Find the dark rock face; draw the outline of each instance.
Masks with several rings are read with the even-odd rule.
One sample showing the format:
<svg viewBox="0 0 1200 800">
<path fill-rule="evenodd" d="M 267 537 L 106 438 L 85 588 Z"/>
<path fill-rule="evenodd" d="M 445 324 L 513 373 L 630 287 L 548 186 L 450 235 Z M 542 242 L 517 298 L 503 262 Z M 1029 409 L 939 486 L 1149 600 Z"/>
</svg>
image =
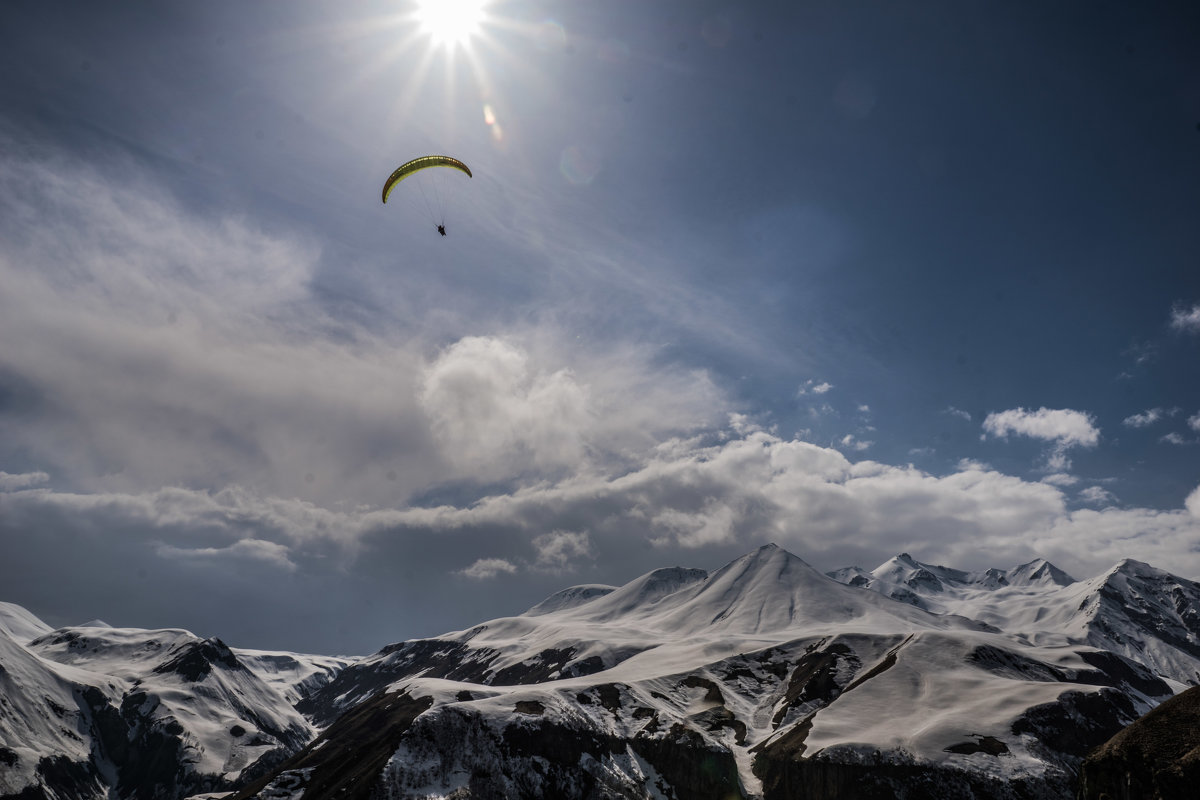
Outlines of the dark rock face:
<svg viewBox="0 0 1200 800">
<path fill-rule="evenodd" d="M 1070 796 L 1071 791 L 1067 780 L 1048 785 L 1041 781 L 1033 782 L 1022 780 L 1007 782 L 988 780 L 985 776 L 960 770 L 919 765 L 899 764 L 878 754 L 878 760 L 850 763 L 821 759 L 802 759 L 780 762 L 767 761 L 760 772 L 756 761 L 756 772 L 763 778 L 764 800 L 963 800 L 1060 800 Z"/>
<path fill-rule="evenodd" d="M 1124 729 L 1090 754 L 1084 762 L 1080 772 L 1079 800 L 1173 800 L 1200 795 L 1200 687 L 1195 687 L 1163 703 Z"/>
<path fill-rule="evenodd" d="M 1109 688 L 1105 688 L 1096 693 L 1066 692 L 1055 702 L 1030 708 L 1013 723 L 1012 732 L 1018 734 L 1031 734 L 1055 753 L 1061 754 L 1063 763 L 1073 769 L 1077 768 L 1081 759 L 1092 749 L 1106 741 L 1136 718 L 1137 711 L 1125 693 Z"/>
<path fill-rule="evenodd" d="M 492 648 L 471 646 L 463 642 L 438 639 L 404 641 L 387 646 L 366 662 L 347 666 L 330 682 L 297 704 L 296 708 L 322 726 L 333 722 L 342 712 L 393 683 L 411 677 L 441 678 L 475 684 L 501 686 L 531 685 L 558 678 L 581 677 L 600 672 L 608 666 L 597 656 L 578 658 L 574 648 L 549 648 L 522 662 L 497 669 L 493 667 L 500 654 Z M 634 655 L 637 651 L 633 650 L 620 654 L 624 658 Z"/>
<path fill-rule="evenodd" d="M 245 671 L 244 667 L 233 652 L 219 639 L 213 638 L 185 644 L 170 653 L 170 657 L 154 668 L 154 672 L 158 674 L 174 673 L 186 682 L 199 682 L 210 674 L 214 666 L 231 671 Z"/>
<path fill-rule="evenodd" d="M 414 698 L 403 692 L 382 694 L 363 703 L 344 715 L 312 743 L 295 756 L 282 764 L 268 776 L 261 778 L 234 796 L 232 800 L 275 797 L 284 791 L 303 789 L 306 800 L 321 800 L 334 797 L 346 800 L 369 800 L 386 764 L 415 718 L 432 705 L 432 697 Z"/>
<path fill-rule="evenodd" d="M 678 725 L 657 734 L 644 731 L 630 738 L 617 737 L 595 729 L 562 724 L 538 717 L 496 729 L 466 708 L 443 708 L 436 714 L 420 718 L 402 743 L 404 758 L 391 761 L 384 776 L 385 785 L 407 791 L 460 774 L 466 776 L 453 796 L 473 800 L 592 800 L 646 797 L 651 790 L 643 780 L 613 766 L 641 762 L 650 769 L 647 780 L 662 794 L 682 800 L 733 800 L 744 797 L 731 753 L 714 747 L 696 732 Z"/>
</svg>

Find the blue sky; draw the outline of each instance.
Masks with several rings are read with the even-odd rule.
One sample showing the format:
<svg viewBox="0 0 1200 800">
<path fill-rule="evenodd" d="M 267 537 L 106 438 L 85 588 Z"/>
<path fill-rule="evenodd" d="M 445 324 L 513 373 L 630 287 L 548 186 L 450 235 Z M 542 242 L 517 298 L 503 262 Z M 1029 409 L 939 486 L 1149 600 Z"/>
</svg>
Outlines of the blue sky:
<svg viewBox="0 0 1200 800">
<path fill-rule="evenodd" d="M 0 572 L 5 597 L 60 625 L 100 617 L 116 625 L 181 626 L 240 645 L 354 653 L 520 611 L 569 583 L 622 582 L 659 565 L 714 566 L 772 540 L 822 569 L 879 563 L 898 552 L 971 570 L 1045 557 L 1082 578 L 1131 556 L 1197 579 L 1200 562 L 1200 14 L 1183 3 L 759 3 L 494 0 L 465 44 L 434 43 L 414 2 L 9 3 L 0 10 Z M 382 180 L 403 160 L 441 151 L 465 160 L 475 177 L 445 171 L 380 204 Z M 445 239 L 426 208 L 424 190 L 444 203 Z"/>
</svg>

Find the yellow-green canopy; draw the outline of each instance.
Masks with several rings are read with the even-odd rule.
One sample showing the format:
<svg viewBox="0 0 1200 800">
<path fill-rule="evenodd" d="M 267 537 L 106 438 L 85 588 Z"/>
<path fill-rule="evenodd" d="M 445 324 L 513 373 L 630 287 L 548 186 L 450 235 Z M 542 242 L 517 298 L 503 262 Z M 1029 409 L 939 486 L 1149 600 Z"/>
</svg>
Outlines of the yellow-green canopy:
<svg viewBox="0 0 1200 800">
<path fill-rule="evenodd" d="M 466 164 L 455 158 L 444 155 L 428 155 L 411 160 L 397 168 L 389 177 L 385 183 L 382 193 L 383 203 L 387 202 L 388 197 L 395 185 L 408 176 L 420 170 L 433 167 L 450 167 L 464 172 L 468 177 L 472 177 L 471 171 Z"/>
</svg>

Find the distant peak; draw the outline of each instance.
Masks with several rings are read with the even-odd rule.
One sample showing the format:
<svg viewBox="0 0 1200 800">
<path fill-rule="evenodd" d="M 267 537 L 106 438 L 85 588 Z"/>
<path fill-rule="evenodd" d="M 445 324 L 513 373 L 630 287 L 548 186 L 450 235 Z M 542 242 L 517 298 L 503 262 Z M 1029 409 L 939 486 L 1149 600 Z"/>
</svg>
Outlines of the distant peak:
<svg viewBox="0 0 1200 800">
<path fill-rule="evenodd" d="M 579 606 L 615 591 L 617 587 L 600 584 L 584 584 L 566 588 L 551 595 L 525 612 L 526 616 L 536 616 Z"/>
<path fill-rule="evenodd" d="M 1117 574 L 1129 577 L 1147 577 L 1153 575 L 1170 574 L 1145 562 L 1126 557 L 1117 563 L 1104 574 L 1111 576 Z"/>
<path fill-rule="evenodd" d="M 1009 572 L 1009 579 L 1014 582 L 1035 583 L 1052 583 L 1063 586 L 1075 583 L 1075 579 L 1042 557 L 1016 567 Z"/>
</svg>

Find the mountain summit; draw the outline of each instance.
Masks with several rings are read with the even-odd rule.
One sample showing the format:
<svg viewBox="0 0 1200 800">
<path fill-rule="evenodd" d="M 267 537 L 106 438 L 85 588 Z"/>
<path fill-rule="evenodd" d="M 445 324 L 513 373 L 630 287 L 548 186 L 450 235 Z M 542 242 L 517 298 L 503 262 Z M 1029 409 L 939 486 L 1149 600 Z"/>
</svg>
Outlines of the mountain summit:
<svg viewBox="0 0 1200 800">
<path fill-rule="evenodd" d="M 0 795 L 63 800 L 181 798 L 190 793 L 238 788 L 232 799 L 496 798 L 793 798 L 801 785 L 816 800 L 945 796 L 1040 800 L 1071 796 L 1084 754 L 1187 684 L 1200 684 L 1199 585 L 1130 560 L 1089 581 L 1074 581 L 1046 561 L 969 573 L 900 554 L 872 571 L 849 567 L 826 576 L 783 548 L 767 544 L 713 571 L 675 566 L 652 570 L 619 587 L 587 583 L 557 592 L 524 612 L 432 638 L 395 642 L 366 657 L 342 660 L 234 649 L 184 631 L 83 627 L 50 630 L 18 607 L 5 607 L 0 635 L 0 731 L 6 743 L 0 753 Z"/>
</svg>

